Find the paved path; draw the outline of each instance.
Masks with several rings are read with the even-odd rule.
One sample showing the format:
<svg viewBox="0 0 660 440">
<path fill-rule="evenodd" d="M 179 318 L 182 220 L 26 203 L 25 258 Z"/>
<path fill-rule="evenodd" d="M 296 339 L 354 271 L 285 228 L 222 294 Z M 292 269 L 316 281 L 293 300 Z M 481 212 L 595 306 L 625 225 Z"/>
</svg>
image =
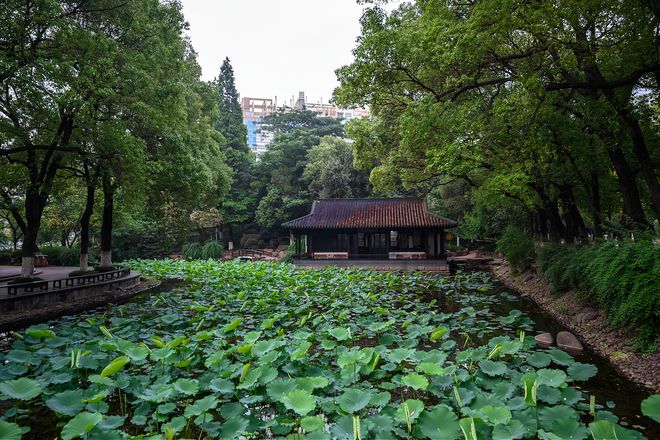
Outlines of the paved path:
<svg viewBox="0 0 660 440">
<path fill-rule="evenodd" d="M 48 281 L 58 279 L 67 278 L 69 273 L 78 269 L 78 267 L 58 266 L 49 266 L 45 267 L 34 268 L 38 277 Z M 16 275 L 20 275 L 20 266 L 0 266 L 0 279 L 7 276 Z M 0 286 L 5 285 L 7 281 L 0 281 Z"/>
</svg>

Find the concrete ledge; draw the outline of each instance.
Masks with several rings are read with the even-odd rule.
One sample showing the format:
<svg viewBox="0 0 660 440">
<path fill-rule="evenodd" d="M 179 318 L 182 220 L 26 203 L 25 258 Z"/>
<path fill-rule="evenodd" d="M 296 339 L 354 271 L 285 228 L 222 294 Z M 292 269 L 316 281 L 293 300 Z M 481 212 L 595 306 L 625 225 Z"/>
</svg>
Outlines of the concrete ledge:
<svg viewBox="0 0 660 440">
<path fill-rule="evenodd" d="M 0 297 L 0 313 L 4 313 L 12 311 L 21 311 L 32 310 L 46 307 L 50 305 L 71 302 L 93 298 L 99 296 L 103 296 L 106 292 L 116 288 L 125 289 L 134 286 L 140 282 L 141 273 L 131 272 L 128 276 L 101 282 L 79 286 L 67 287 L 59 289 L 12 295 Z"/>
<path fill-rule="evenodd" d="M 314 253 L 313 254 L 313 258 L 317 260 L 335 260 L 339 259 L 343 260 L 348 259 L 348 252 L 316 252 Z"/>
<path fill-rule="evenodd" d="M 407 251 L 397 251 L 395 252 L 389 252 L 389 259 L 394 260 L 418 260 L 427 259 L 427 256 L 425 252 L 411 251 L 405 252 Z"/>
</svg>

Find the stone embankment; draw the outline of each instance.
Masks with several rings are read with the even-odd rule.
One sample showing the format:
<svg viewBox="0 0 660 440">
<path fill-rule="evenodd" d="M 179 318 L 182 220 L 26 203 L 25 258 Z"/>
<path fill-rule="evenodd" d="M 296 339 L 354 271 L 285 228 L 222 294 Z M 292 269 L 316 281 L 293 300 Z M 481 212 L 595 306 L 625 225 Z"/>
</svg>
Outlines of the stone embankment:
<svg viewBox="0 0 660 440">
<path fill-rule="evenodd" d="M 125 288 L 117 287 L 105 291 L 100 294 L 86 298 L 52 304 L 46 307 L 29 310 L 20 310 L 3 313 L 0 319 L 0 332 L 4 332 L 23 328 L 35 324 L 58 318 L 62 316 L 106 306 L 110 304 L 119 304 L 125 302 L 134 297 L 141 294 L 160 291 L 159 287 L 162 281 L 150 279 L 142 279 L 139 283 Z"/>
<path fill-rule="evenodd" d="M 653 392 L 660 392 L 660 354 L 657 350 L 651 354 L 644 355 L 634 352 L 633 336 L 629 330 L 612 327 L 605 316 L 605 312 L 586 303 L 573 292 L 567 292 L 560 294 L 551 294 L 550 286 L 543 277 L 531 271 L 515 276 L 508 265 L 500 260 L 493 260 L 492 271 L 507 286 L 518 291 L 524 296 L 533 300 L 541 309 L 550 314 L 572 332 L 576 334 L 582 342 L 595 352 L 607 359 L 624 376 Z"/>
</svg>

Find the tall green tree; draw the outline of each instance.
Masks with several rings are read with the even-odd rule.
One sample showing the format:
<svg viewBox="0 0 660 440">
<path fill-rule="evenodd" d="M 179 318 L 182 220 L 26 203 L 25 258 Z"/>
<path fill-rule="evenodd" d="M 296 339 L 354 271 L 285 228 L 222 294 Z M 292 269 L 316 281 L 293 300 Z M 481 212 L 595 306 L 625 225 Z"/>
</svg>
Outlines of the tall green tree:
<svg viewBox="0 0 660 440">
<path fill-rule="evenodd" d="M 538 4 L 493 1 L 465 2 L 422 0 L 404 3 L 390 13 L 377 6 L 368 9 L 362 18 L 362 33 L 355 51 L 355 62 L 336 71 L 341 83 L 334 96 L 341 105 L 369 105 L 373 118 L 355 123 L 347 130 L 355 138 L 357 161 L 366 166 L 376 164 L 370 178 L 377 188 L 447 186 L 458 179 L 467 184 L 473 203 L 519 204 L 530 211 L 529 223 L 538 226 L 538 232 L 569 240 L 585 235 L 587 222 L 592 231 L 600 230 L 608 206 L 629 225 L 649 225 L 648 217 L 658 217 L 657 189 L 658 149 L 657 110 L 658 48 L 656 42 L 657 18 L 645 4 L 637 1 L 602 1 L 591 3 L 564 1 Z"/>
<path fill-rule="evenodd" d="M 229 58 L 225 58 L 222 64 L 219 75 L 215 82 L 217 88 L 218 104 L 219 110 L 215 124 L 215 128 L 225 137 L 226 143 L 223 150 L 228 164 L 233 171 L 233 182 L 229 191 L 222 204 L 222 215 L 229 227 L 230 239 L 237 239 L 233 235 L 233 227 L 247 222 L 253 215 L 254 197 L 250 189 L 252 178 L 252 169 L 254 162 L 253 156 L 247 144 L 247 131 L 242 119 L 242 112 L 238 92 L 236 88 L 234 73 Z"/>
</svg>

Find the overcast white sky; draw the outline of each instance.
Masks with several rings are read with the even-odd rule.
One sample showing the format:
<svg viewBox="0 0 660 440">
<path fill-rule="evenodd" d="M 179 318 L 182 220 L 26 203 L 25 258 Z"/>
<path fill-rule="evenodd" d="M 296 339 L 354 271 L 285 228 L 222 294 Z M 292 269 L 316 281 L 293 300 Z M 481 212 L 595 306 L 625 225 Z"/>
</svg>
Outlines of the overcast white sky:
<svg viewBox="0 0 660 440">
<path fill-rule="evenodd" d="M 328 102 L 337 83 L 333 70 L 352 61 L 351 51 L 355 46 L 355 40 L 360 31 L 359 20 L 363 9 L 353 0 L 182 0 L 184 14 L 190 25 L 189 35 L 199 56 L 198 60 L 203 70 L 203 79 L 210 80 L 216 77 L 223 59 L 228 55 L 234 69 L 238 90 L 241 96 L 268 98 L 278 97 L 278 104 L 288 103 L 292 95 L 297 97 L 298 91 L 305 91 L 310 102 Z"/>
</svg>

